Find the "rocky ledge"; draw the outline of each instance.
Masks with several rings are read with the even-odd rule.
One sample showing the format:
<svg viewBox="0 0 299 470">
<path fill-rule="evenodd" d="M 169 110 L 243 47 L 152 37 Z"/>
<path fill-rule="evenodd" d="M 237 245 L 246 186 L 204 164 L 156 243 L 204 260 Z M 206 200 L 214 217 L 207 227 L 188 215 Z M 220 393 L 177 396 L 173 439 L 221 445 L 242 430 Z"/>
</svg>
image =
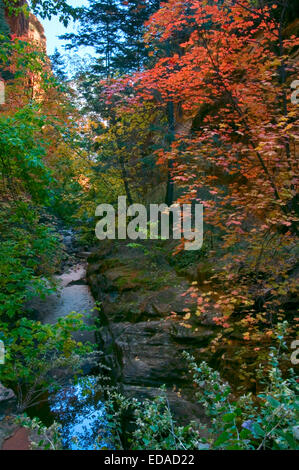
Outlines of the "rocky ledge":
<svg viewBox="0 0 299 470">
<path fill-rule="evenodd" d="M 202 323 L 195 315 L 191 315 L 191 324 L 187 328 L 183 320 L 187 312 L 194 312 L 196 308 L 195 302 L 190 295 L 185 295 L 190 283 L 186 279 L 178 275 L 168 261 L 164 251 L 147 243 L 140 246 L 112 241 L 103 241 L 92 252 L 88 259 L 87 279 L 95 299 L 101 303 L 100 315 L 101 325 L 99 337 L 100 346 L 112 371 L 113 377 L 122 387 L 124 394 L 141 399 L 158 395 L 160 387 L 165 384 L 170 405 L 177 419 L 182 422 L 189 420 L 202 420 L 204 416 L 203 411 L 195 401 L 193 386 L 181 353 L 185 350 L 200 358 L 202 349 L 215 337 L 216 329 L 211 322 Z"/>
</svg>

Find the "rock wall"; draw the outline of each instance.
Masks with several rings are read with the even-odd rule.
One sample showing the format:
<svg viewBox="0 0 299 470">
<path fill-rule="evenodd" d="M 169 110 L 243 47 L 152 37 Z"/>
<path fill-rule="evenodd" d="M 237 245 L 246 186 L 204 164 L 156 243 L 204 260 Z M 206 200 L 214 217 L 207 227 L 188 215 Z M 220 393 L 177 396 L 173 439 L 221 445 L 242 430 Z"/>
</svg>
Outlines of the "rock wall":
<svg viewBox="0 0 299 470">
<path fill-rule="evenodd" d="M 11 35 L 14 35 L 20 37 L 27 37 L 31 41 L 35 41 L 45 49 L 46 47 L 46 39 L 43 26 L 37 18 L 31 12 L 28 17 L 22 12 L 17 15 L 10 15 L 7 6 L 5 9 L 5 17 L 6 21 L 9 26 Z M 27 3 L 26 0 L 21 0 L 15 5 L 20 7 Z"/>
<path fill-rule="evenodd" d="M 25 16 L 23 12 L 17 15 L 10 15 L 7 7 L 5 7 L 5 17 L 6 21 L 8 24 L 12 35 L 21 36 L 27 35 L 29 27 L 29 18 Z M 22 7 L 26 2 L 26 0 L 21 0 L 15 3 L 16 8 L 17 7 Z"/>
<path fill-rule="evenodd" d="M 28 36 L 30 40 L 31 41 L 33 41 L 37 42 L 46 52 L 46 38 L 43 26 L 40 22 L 36 17 L 36 16 L 30 13 L 29 20 Z"/>
<path fill-rule="evenodd" d="M 148 241 L 139 248 L 128 247 L 125 242 L 100 241 L 100 247 L 95 249 L 89 259 L 87 278 L 95 299 L 101 302 L 100 320 L 102 325 L 99 337 L 100 348 L 104 351 L 107 362 L 117 383 L 121 384 L 124 394 L 139 399 L 157 396 L 160 392 L 158 388 L 165 384 L 170 405 L 177 419 L 183 422 L 194 420 L 204 421 L 205 417 L 202 409 L 196 402 L 191 378 L 188 373 L 187 366 L 182 356 L 184 349 L 200 358 L 200 350 L 209 343 L 216 333 L 216 328 L 212 321 L 199 322 L 198 317 L 194 316 L 192 328 L 185 328 L 183 320 L 187 308 L 194 312 L 196 306 L 192 297 L 184 295 L 190 285 L 185 278 L 179 276 L 169 264 L 165 256 L 153 242 Z"/>
</svg>

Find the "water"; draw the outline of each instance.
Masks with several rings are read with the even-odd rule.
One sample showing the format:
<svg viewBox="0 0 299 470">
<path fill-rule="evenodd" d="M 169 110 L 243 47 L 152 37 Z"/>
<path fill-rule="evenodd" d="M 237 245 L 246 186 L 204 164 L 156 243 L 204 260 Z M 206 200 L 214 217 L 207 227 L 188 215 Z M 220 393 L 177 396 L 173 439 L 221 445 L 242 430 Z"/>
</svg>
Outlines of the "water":
<svg viewBox="0 0 299 470">
<path fill-rule="evenodd" d="M 56 416 L 58 422 L 62 424 L 60 430 L 62 437 L 63 447 L 72 450 L 97 450 L 112 449 L 112 442 L 111 435 L 108 429 L 105 406 L 98 398 L 96 388 L 97 378 L 90 376 L 79 379 L 78 383 L 64 388 L 50 399 L 50 406 L 51 410 Z"/>
<path fill-rule="evenodd" d="M 37 315 L 37 319 L 43 323 L 47 323 L 51 324 L 56 323 L 58 319 L 67 315 L 74 311 L 84 315 L 83 319 L 86 324 L 91 325 L 98 314 L 94 309 L 95 303 L 85 279 L 86 271 L 86 267 L 84 263 L 76 264 L 66 272 L 56 277 L 59 287 L 57 292 L 48 296 L 44 299 L 38 298 L 33 298 L 27 308 L 33 309 Z M 84 331 L 73 334 L 77 341 L 89 341 L 95 344 L 95 338 L 93 332 Z"/>
<path fill-rule="evenodd" d="M 59 423 L 64 448 L 72 450 L 91 450 L 112 449 L 112 440 L 108 430 L 105 407 L 96 386 L 97 379 L 93 376 L 87 376 L 81 378 L 75 383 L 63 387 L 58 393 L 50 395 L 46 403 L 29 412 L 34 412 L 48 426 L 54 419 Z M 86 269 L 84 264 L 80 263 L 74 266 L 67 272 L 57 277 L 60 286 L 59 291 L 43 299 L 36 298 L 31 301 L 29 307 L 35 310 L 40 322 L 54 324 L 59 318 L 67 315 L 73 311 L 84 315 L 83 319 L 86 324 L 92 324 L 97 315 L 94 301 L 85 280 Z M 95 344 L 95 337 L 93 332 L 75 332 L 74 337 L 79 341 L 89 341 Z"/>
</svg>

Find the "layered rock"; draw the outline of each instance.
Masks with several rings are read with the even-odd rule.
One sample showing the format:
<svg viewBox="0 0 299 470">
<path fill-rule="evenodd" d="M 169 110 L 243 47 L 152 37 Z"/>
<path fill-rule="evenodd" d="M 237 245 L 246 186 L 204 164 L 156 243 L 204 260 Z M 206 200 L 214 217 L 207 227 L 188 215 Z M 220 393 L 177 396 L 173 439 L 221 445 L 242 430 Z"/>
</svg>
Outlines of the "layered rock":
<svg viewBox="0 0 299 470">
<path fill-rule="evenodd" d="M 182 356 L 184 350 L 200 357 L 201 349 L 207 345 L 215 335 L 215 327 L 201 324 L 194 314 L 191 326 L 184 323 L 187 311 L 194 312 L 196 306 L 192 297 L 185 295 L 189 285 L 185 279 L 177 275 L 175 271 L 169 264 L 163 252 L 157 251 L 149 243 L 140 248 L 129 247 L 124 243 L 106 241 L 101 243 L 99 249 L 95 249 L 89 259 L 87 278 L 95 298 L 101 302 L 100 318 L 102 325 L 99 341 L 116 382 L 121 383 L 125 394 L 141 399 L 159 395 L 159 387 L 165 384 L 170 404 L 177 418 L 183 421 L 193 419 L 203 419 L 203 411 L 196 402 L 187 366 Z"/>
<path fill-rule="evenodd" d="M 29 19 L 29 24 L 28 33 L 27 33 L 30 40 L 36 42 L 45 52 L 46 50 L 46 38 L 44 29 L 42 25 L 35 15 L 31 14 L 30 12 Z"/>
</svg>

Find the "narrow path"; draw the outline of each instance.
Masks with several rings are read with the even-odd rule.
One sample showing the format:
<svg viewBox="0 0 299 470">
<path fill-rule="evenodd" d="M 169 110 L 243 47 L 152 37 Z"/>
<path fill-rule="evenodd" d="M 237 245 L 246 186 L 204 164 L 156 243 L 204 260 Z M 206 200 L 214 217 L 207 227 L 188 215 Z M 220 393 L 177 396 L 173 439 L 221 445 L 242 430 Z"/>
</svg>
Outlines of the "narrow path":
<svg viewBox="0 0 299 470">
<path fill-rule="evenodd" d="M 56 277 L 59 283 L 59 288 L 58 292 L 46 297 L 46 299 L 34 299 L 30 304 L 30 308 L 32 308 L 37 312 L 38 318 L 42 323 L 48 323 L 52 324 L 56 323 L 58 319 L 65 316 L 74 311 L 84 315 L 84 322 L 87 324 L 93 324 L 93 320 L 96 316 L 96 312 L 93 311 L 95 303 L 85 279 L 86 275 L 86 263 L 82 262 L 74 265 L 64 273 Z M 79 332 L 74 335 L 77 340 L 95 342 L 94 332 Z"/>
</svg>

